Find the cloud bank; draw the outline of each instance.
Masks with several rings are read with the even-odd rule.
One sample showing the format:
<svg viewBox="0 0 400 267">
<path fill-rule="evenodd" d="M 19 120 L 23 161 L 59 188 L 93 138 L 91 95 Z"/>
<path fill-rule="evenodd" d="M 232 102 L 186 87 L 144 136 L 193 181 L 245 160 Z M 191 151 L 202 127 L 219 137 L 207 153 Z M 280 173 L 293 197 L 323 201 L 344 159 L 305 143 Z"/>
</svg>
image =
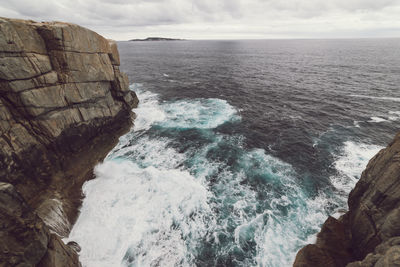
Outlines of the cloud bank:
<svg viewBox="0 0 400 267">
<path fill-rule="evenodd" d="M 0 16 L 29 19 L 40 21 L 50 21 L 55 20 L 72 22 L 92 29 L 107 37 L 119 40 L 123 40 L 153 36 L 200 39 L 242 39 L 265 38 L 335 38 L 380 37 L 400 37 L 400 0 L 248 0 L 110 0 L 0 0 Z"/>
</svg>

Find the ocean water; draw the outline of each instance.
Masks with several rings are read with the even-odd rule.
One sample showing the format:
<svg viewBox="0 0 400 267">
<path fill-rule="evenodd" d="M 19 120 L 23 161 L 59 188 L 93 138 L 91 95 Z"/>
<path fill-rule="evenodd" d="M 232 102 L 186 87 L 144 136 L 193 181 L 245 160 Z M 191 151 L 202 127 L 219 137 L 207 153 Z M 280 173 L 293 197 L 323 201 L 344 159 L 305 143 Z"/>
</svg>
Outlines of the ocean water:
<svg viewBox="0 0 400 267">
<path fill-rule="evenodd" d="M 359 40 L 316 40 L 120 42 L 121 69 L 129 75 L 132 90 L 137 93 L 140 101 L 134 126 L 129 133 L 120 138 L 119 144 L 95 170 L 96 179 L 86 182 L 83 189 L 85 196 L 80 216 L 68 238 L 81 244 L 80 258 L 84 266 L 291 266 L 298 249 L 313 241 L 327 215 L 339 216 L 347 207 L 347 197 L 368 162 L 397 133 L 400 119 L 400 39 L 364 39 Z"/>
</svg>

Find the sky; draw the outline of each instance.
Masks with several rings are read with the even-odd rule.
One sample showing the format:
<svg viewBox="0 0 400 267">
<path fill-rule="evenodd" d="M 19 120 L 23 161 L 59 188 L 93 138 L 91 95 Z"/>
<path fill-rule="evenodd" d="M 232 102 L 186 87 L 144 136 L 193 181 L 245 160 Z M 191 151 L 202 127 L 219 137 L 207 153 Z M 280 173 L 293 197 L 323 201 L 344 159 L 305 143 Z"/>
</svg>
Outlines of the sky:
<svg viewBox="0 0 400 267">
<path fill-rule="evenodd" d="M 0 17 L 6 17 L 28 19 L 39 21 L 62 21 L 75 23 L 93 30 L 106 37 L 118 40 L 126 40 L 154 36 L 190 39 L 259 39 L 336 38 L 361 38 L 400 37 L 400 0 L 0 0 Z"/>
</svg>

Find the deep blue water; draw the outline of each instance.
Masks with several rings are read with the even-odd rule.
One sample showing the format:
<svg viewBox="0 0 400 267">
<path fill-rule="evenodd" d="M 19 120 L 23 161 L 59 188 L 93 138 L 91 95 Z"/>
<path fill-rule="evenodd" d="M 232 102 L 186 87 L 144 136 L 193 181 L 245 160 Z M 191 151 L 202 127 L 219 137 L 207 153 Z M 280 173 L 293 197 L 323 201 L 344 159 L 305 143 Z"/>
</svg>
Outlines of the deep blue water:
<svg viewBox="0 0 400 267">
<path fill-rule="evenodd" d="M 400 118 L 400 39 L 361 39 L 355 40 L 186 41 L 162 42 L 119 42 L 121 69 L 127 73 L 132 84 L 131 89 L 137 92 L 140 102 L 134 127 L 96 170 L 97 179 L 85 183 L 84 191 L 86 195 L 81 215 L 69 237 L 82 245 L 81 261 L 87 266 L 290 266 L 298 249 L 313 240 L 321 225 L 328 215 L 338 215 L 346 206 L 347 195 L 356 182 L 368 161 L 379 149 L 387 144 L 398 130 Z"/>
</svg>

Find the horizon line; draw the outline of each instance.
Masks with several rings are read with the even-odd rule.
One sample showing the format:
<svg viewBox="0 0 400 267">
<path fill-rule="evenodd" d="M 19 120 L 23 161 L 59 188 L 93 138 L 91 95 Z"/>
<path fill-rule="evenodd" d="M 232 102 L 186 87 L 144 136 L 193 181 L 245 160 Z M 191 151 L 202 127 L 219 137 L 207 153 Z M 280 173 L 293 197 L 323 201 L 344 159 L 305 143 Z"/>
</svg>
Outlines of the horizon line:
<svg viewBox="0 0 400 267">
<path fill-rule="evenodd" d="M 258 41 L 269 40 L 348 40 L 371 39 L 400 39 L 400 36 L 392 37 L 328 37 L 322 38 L 314 37 L 284 38 L 234 38 L 218 39 L 196 38 L 185 38 L 165 37 L 161 37 L 157 36 L 157 38 L 161 38 L 178 39 L 176 40 L 171 40 L 149 41 L 132 41 L 136 39 L 141 39 L 143 38 L 137 38 L 126 40 L 116 40 L 114 41 L 121 42 L 168 42 L 195 41 L 248 41 L 252 40 L 255 41 L 260 40 Z M 144 39 L 150 37 L 145 37 Z"/>
</svg>

